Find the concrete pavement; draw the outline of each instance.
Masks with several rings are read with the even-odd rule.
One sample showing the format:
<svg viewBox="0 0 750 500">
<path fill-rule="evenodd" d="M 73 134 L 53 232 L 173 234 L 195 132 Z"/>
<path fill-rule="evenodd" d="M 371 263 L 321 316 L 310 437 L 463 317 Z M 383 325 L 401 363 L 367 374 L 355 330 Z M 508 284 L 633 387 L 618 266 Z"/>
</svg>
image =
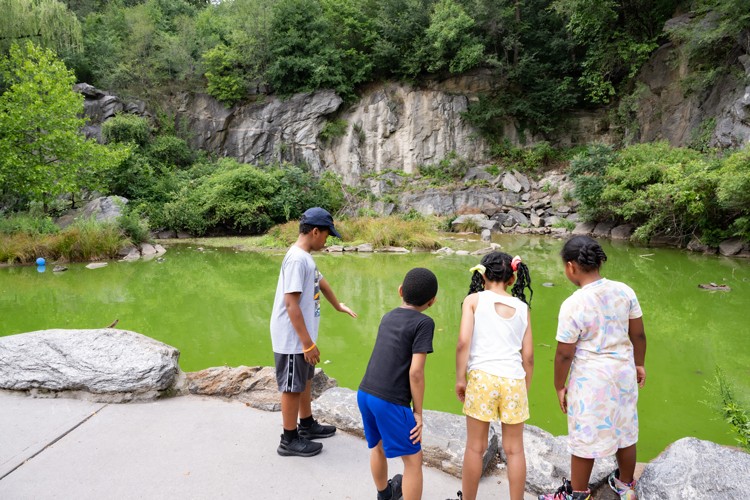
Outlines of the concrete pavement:
<svg viewBox="0 0 750 500">
<path fill-rule="evenodd" d="M 363 439 L 339 431 L 334 437 L 323 440 L 324 452 L 313 458 L 281 457 L 276 453 L 281 429 L 281 414 L 253 409 L 240 402 L 193 396 L 184 396 L 147 403 L 107 404 L 68 399 L 37 399 L 0 391 L 0 499 L 168 499 L 261 498 L 309 500 L 336 499 L 366 500 L 377 498 L 369 471 L 369 453 Z M 425 466 L 423 500 L 443 500 L 455 497 L 461 480 L 437 470 Z M 503 475 L 493 475 L 482 479 L 478 500 L 508 499 L 507 482 Z M 401 462 L 397 459 L 389 463 L 391 475 L 402 472 Z"/>
</svg>

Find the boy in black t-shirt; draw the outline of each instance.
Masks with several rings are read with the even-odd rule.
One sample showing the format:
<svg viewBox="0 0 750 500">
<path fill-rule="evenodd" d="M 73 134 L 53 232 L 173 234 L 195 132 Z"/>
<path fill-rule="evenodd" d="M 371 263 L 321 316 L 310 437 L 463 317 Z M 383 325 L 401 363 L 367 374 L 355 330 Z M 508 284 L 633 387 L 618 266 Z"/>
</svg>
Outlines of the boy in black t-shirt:
<svg viewBox="0 0 750 500">
<path fill-rule="evenodd" d="M 403 496 L 404 500 L 419 500 L 422 493 L 422 409 L 425 385 L 424 368 L 427 354 L 433 352 L 432 343 L 435 322 L 423 312 L 435 303 L 438 286 L 437 277 L 426 268 L 414 268 L 407 273 L 398 291 L 403 300 L 401 306 L 389 312 L 382 318 L 371 357 L 357 396 L 367 442 L 371 452 L 371 471 L 378 493 L 378 500 L 399 500 Z M 387 458 L 401 457 L 404 463 L 404 473 L 389 480 Z"/>
</svg>

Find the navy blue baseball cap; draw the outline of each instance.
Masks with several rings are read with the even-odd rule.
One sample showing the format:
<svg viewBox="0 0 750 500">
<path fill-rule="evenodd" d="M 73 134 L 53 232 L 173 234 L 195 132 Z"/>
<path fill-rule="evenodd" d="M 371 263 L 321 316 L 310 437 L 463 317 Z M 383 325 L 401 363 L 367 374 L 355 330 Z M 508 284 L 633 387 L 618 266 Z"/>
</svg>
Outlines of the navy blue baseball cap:
<svg viewBox="0 0 750 500">
<path fill-rule="evenodd" d="M 314 207 L 305 211 L 302 215 L 300 223 L 315 226 L 325 227 L 329 229 L 331 235 L 341 239 L 341 236 L 335 228 L 332 215 L 325 209 L 318 207 Z"/>
</svg>

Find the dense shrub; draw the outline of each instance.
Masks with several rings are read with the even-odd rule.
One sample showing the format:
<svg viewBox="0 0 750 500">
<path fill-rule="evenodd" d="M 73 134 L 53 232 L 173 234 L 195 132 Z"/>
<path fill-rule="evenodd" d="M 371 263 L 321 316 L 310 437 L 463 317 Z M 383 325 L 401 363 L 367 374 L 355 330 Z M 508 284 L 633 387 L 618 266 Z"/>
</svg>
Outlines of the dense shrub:
<svg viewBox="0 0 750 500">
<path fill-rule="evenodd" d="M 149 145 L 147 149 L 148 156 L 160 164 L 162 169 L 167 171 L 171 170 L 175 167 L 181 169 L 189 167 L 195 160 L 196 154 L 188 145 L 184 139 L 171 135 L 161 135 L 154 138 Z"/>
<path fill-rule="evenodd" d="M 36 215 L 29 213 L 14 213 L 6 216 L 0 215 L 0 234 L 4 234 L 8 235 L 13 234 L 40 235 L 57 233 L 59 228 L 48 215 Z"/>
<path fill-rule="evenodd" d="M 582 202 L 579 211 L 587 220 L 599 221 L 607 219 L 619 222 L 629 222 L 639 226 L 633 236 L 645 242 L 655 234 L 662 233 L 681 238 L 699 236 L 705 243 L 716 244 L 722 239 L 734 235 L 750 240 L 748 189 L 750 185 L 750 153 L 746 150 L 735 153 L 726 158 L 720 158 L 685 148 L 673 148 L 666 143 L 637 144 L 616 152 L 604 146 L 593 146 L 572 160 L 569 172 L 576 185 L 574 194 Z"/>
<path fill-rule="evenodd" d="M 144 118 L 132 114 L 124 113 L 120 113 L 105 121 L 102 126 L 102 137 L 106 143 L 132 143 L 141 147 L 145 146 L 150 142 L 151 132 L 151 128 L 148 121 Z"/>
</svg>

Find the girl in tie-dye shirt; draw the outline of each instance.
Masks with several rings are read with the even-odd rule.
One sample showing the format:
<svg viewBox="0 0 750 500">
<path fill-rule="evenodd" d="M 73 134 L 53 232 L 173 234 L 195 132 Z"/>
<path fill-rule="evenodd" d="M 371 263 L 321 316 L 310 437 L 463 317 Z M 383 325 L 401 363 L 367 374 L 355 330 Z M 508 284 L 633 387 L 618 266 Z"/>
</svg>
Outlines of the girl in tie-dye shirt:
<svg viewBox="0 0 750 500">
<path fill-rule="evenodd" d="M 609 485 L 624 500 L 636 499 L 633 475 L 636 462 L 636 444 L 638 437 L 638 417 L 637 410 L 638 388 L 644 385 L 646 374 L 644 366 L 646 345 L 641 309 L 634 291 L 626 284 L 602 278 L 599 271 L 607 256 L 596 241 L 586 236 L 576 236 L 566 242 L 561 253 L 567 279 L 580 288 L 564 301 L 560 309 L 556 339 L 558 343 L 555 361 L 554 381 L 561 409 L 568 417 L 568 448 L 571 455 L 571 482 L 565 481 L 557 493 L 539 496 L 540 499 L 589 499 L 588 482 L 596 458 L 616 455 L 619 468 L 609 476 Z"/>
</svg>

